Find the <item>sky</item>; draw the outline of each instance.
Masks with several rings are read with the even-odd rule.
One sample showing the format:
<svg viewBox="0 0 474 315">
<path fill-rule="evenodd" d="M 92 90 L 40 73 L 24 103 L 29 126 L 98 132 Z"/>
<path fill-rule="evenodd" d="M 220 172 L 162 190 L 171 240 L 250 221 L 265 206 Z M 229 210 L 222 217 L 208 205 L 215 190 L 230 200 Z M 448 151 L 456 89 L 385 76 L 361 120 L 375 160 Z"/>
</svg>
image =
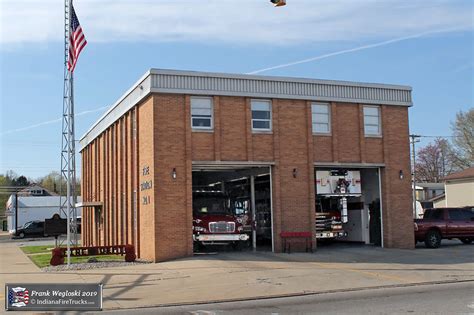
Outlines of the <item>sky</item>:
<svg viewBox="0 0 474 315">
<path fill-rule="evenodd" d="M 474 108 L 474 1 L 470 0 L 287 0 L 287 6 L 274 8 L 268 0 L 75 0 L 74 6 L 88 43 L 80 55 L 74 74 L 76 140 L 80 138 L 105 111 L 150 68 L 242 73 L 408 85 L 413 88 L 413 107 L 409 109 L 410 132 L 426 136 L 419 145 L 425 145 L 436 136 L 451 136 L 450 126 L 457 112 Z M 0 174 L 10 170 L 34 180 L 60 168 L 61 128 L 64 64 L 64 3 L 60 0 L 0 0 Z M 78 177 L 80 173 L 80 154 L 76 157 Z"/>
</svg>

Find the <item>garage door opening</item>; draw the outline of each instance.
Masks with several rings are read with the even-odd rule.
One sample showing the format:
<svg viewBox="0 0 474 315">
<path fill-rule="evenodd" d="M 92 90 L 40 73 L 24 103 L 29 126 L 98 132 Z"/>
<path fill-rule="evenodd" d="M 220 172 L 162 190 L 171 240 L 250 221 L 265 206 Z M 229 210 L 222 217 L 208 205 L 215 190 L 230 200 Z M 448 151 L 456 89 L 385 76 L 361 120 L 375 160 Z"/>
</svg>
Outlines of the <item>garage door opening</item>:
<svg viewBox="0 0 474 315">
<path fill-rule="evenodd" d="M 193 204 L 193 242 L 195 252 L 202 252 L 208 250 L 228 250 L 232 248 L 238 250 L 272 250 L 272 214 L 271 191 L 271 180 L 270 167 L 229 167 L 225 169 L 219 168 L 193 166 L 192 178 Z"/>
<path fill-rule="evenodd" d="M 343 242 L 353 244 L 371 244 L 377 246 L 382 246 L 382 231 L 379 168 L 352 169 L 344 168 L 315 168 L 316 188 L 316 220 L 315 224 L 317 243 L 322 244 L 333 244 L 337 242 Z"/>
</svg>

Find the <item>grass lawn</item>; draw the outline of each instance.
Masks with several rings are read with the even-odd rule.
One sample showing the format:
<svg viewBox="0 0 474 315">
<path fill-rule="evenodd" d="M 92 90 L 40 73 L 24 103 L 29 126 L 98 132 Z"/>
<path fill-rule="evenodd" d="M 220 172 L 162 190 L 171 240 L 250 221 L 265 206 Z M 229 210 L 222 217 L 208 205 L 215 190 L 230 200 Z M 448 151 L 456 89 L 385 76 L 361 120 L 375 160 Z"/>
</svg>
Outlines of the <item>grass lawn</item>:
<svg viewBox="0 0 474 315">
<path fill-rule="evenodd" d="M 28 246 L 20 247 L 27 256 L 40 268 L 46 267 L 50 265 L 51 251 L 52 245 L 46 245 L 44 246 Z M 124 256 L 116 255 L 101 255 L 99 256 L 91 256 L 75 257 L 71 257 L 71 263 L 80 263 L 87 262 L 88 258 L 95 257 L 99 261 L 109 261 L 111 260 L 124 261 Z"/>
<path fill-rule="evenodd" d="M 43 245 L 39 246 L 23 246 L 19 248 L 26 254 L 46 253 L 51 253 L 51 249 L 54 248 L 54 245 Z"/>
</svg>

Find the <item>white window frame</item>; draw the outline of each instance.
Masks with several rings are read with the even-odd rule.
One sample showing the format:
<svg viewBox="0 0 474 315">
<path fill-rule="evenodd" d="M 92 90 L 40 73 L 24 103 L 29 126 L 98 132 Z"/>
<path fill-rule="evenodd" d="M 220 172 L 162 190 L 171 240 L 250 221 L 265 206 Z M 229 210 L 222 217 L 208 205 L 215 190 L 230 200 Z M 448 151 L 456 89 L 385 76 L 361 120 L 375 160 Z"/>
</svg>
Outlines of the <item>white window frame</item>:
<svg viewBox="0 0 474 315">
<path fill-rule="evenodd" d="M 272 130 L 272 102 L 271 100 L 263 99 L 252 99 L 250 103 L 250 109 L 251 123 L 252 131 L 257 133 L 260 132 L 271 132 Z M 268 103 L 270 116 L 269 119 L 254 119 L 253 116 L 253 108 L 254 102 Z M 269 121 L 269 128 L 255 128 L 253 123 L 255 122 L 253 121 Z"/>
<path fill-rule="evenodd" d="M 192 130 L 213 130 L 214 126 L 214 110 L 213 97 L 193 96 L 191 96 L 190 101 L 190 114 L 191 118 L 190 121 Z M 193 99 L 205 99 L 210 101 L 210 109 L 211 113 L 210 122 L 210 126 L 194 126 L 193 123 L 194 119 L 192 118 L 196 118 L 203 119 L 203 118 L 204 117 L 193 117 L 192 111 L 193 107 Z M 208 119 L 206 118 L 208 117 L 204 118 L 205 119 Z"/>
<path fill-rule="evenodd" d="M 316 102 L 312 102 L 311 105 L 312 126 L 312 132 L 313 134 L 326 135 L 330 135 L 331 133 L 331 107 L 330 103 Z M 315 115 L 326 115 L 321 113 L 316 113 L 314 110 L 314 106 L 326 106 L 327 110 L 327 119 L 327 123 L 323 123 L 317 122 L 314 119 Z M 315 126 L 319 125 L 327 125 L 328 129 L 328 131 L 317 131 L 315 127 Z"/>
<path fill-rule="evenodd" d="M 380 106 L 364 105 L 363 108 L 364 129 L 364 135 L 367 137 L 381 137 L 382 135 L 381 107 Z M 366 115 L 365 110 L 367 108 L 373 108 L 377 109 L 378 114 L 377 116 L 371 115 Z M 366 117 L 377 117 L 378 121 L 377 125 L 373 124 L 370 124 L 366 123 Z M 378 133 L 367 133 L 366 128 L 366 126 L 377 126 L 378 128 Z"/>
</svg>

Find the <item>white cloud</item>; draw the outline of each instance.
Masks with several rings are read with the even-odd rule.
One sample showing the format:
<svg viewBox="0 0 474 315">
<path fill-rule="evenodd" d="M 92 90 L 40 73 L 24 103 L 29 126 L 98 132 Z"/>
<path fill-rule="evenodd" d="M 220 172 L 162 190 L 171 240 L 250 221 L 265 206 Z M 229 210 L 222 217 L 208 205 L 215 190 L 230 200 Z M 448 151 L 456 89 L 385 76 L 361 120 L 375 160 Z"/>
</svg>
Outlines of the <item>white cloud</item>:
<svg viewBox="0 0 474 315">
<path fill-rule="evenodd" d="M 454 29 L 445 29 L 447 30 L 432 31 L 401 37 L 370 44 L 347 49 L 337 51 L 304 59 L 281 64 L 269 67 L 256 70 L 245 74 L 256 74 L 272 70 L 279 69 L 301 64 L 307 63 L 332 57 L 359 51 L 388 45 L 399 42 L 426 36 L 438 33 L 449 32 Z"/>
<path fill-rule="evenodd" d="M 287 0 L 287 7 L 275 8 L 266 0 L 91 0 L 77 0 L 74 5 L 89 42 L 144 41 L 206 41 L 229 42 L 237 44 L 259 43 L 274 44 L 296 44 L 338 40 L 357 41 L 401 37 L 419 33 L 447 29 L 473 30 L 473 3 L 469 1 L 414 0 L 409 2 L 392 0 L 383 1 L 367 0 Z M 63 41 L 63 0 L 0 0 L 0 44 L 18 44 L 36 42 Z"/>
</svg>

